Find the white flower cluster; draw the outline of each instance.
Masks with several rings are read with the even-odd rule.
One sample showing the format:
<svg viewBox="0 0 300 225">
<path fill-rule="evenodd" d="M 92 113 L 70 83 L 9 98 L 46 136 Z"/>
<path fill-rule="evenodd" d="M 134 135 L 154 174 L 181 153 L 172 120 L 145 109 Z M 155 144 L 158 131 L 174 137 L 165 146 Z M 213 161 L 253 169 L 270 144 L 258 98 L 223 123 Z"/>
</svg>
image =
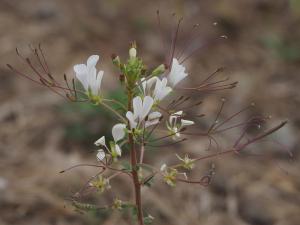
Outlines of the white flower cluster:
<svg viewBox="0 0 300 225">
<path fill-rule="evenodd" d="M 74 66 L 74 70 L 77 78 L 80 81 L 84 88 L 87 92 L 91 92 L 92 95 L 99 96 L 100 94 L 100 89 L 102 80 L 104 73 L 105 72 L 101 70 L 97 73 L 96 65 L 99 59 L 99 55 L 93 55 L 88 58 L 87 63 L 88 64 L 78 64 Z"/>
<path fill-rule="evenodd" d="M 132 102 L 133 110 L 127 112 L 125 116 L 128 120 L 128 124 L 123 123 L 119 123 L 113 126 L 112 131 L 113 141 L 109 142 L 109 147 L 107 144 L 104 136 L 98 139 L 95 143 L 96 146 L 101 146 L 97 154 L 97 160 L 103 160 L 106 156 L 106 152 L 115 158 L 122 155 L 121 145 L 118 142 L 122 140 L 126 135 L 126 133 L 132 130 L 142 130 L 159 123 L 162 115 L 159 111 L 152 109 L 158 109 L 154 106 L 157 104 L 170 94 L 178 83 L 188 76 L 183 65 L 180 65 L 177 59 L 173 57 L 172 65 L 169 73 L 161 78 L 157 76 L 150 77 L 149 79 L 143 77 L 140 82 L 141 87 L 140 88 L 141 92 L 139 96 L 134 97 Z M 100 88 L 104 72 L 101 70 L 97 73 L 96 65 L 99 59 L 99 55 L 93 55 L 88 58 L 87 64 L 79 64 L 74 66 L 74 70 L 77 78 L 81 83 L 89 95 L 100 97 Z M 183 113 L 184 112 L 180 111 L 171 115 L 167 123 L 167 129 L 171 132 L 173 140 L 177 140 L 180 136 L 180 131 L 184 126 L 194 125 L 193 121 L 182 119 Z M 134 52 L 130 52 L 132 57 L 136 55 Z"/>
</svg>

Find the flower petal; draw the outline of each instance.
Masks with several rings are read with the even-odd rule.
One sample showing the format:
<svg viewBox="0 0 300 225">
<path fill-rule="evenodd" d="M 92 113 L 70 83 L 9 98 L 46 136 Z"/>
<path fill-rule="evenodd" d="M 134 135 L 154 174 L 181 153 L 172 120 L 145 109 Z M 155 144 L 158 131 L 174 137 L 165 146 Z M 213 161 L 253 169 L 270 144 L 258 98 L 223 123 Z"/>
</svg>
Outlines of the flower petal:
<svg viewBox="0 0 300 225">
<path fill-rule="evenodd" d="M 181 127 L 185 126 L 189 126 L 194 124 L 194 121 L 181 119 Z"/>
<path fill-rule="evenodd" d="M 160 119 L 161 115 L 162 116 L 160 112 L 153 112 L 148 115 L 148 119 L 145 124 L 145 128 L 147 128 L 148 127 L 156 124 L 159 123 Z"/>
<path fill-rule="evenodd" d="M 96 141 L 93 143 L 97 146 L 106 146 L 105 136 L 103 136 Z"/>
<path fill-rule="evenodd" d="M 133 100 L 133 110 L 134 114 L 133 114 L 135 119 L 143 117 L 142 116 L 143 108 L 143 104 L 142 100 L 140 96 L 136 96 Z"/>
<path fill-rule="evenodd" d="M 178 117 L 183 115 L 183 111 L 181 110 L 182 111 L 178 111 L 173 114 L 173 115 L 178 116 Z"/>
<path fill-rule="evenodd" d="M 87 73 L 87 68 L 85 64 L 76 64 L 78 65 L 74 65 L 73 70 L 74 68 L 75 73 Z"/>
<path fill-rule="evenodd" d="M 162 172 L 166 170 L 167 169 L 167 165 L 166 164 L 162 164 L 160 168 L 160 172 L 161 170 Z"/>
<path fill-rule="evenodd" d="M 159 119 L 160 118 L 162 114 L 160 112 L 156 111 L 155 112 L 151 112 L 148 117 L 148 120 L 157 119 Z"/>
<path fill-rule="evenodd" d="M 154 92 L 154 96 L 155 100 L 161 101 L 164 98 L 172 91 L 172 88 L 170 87 L 165 86 L 167 85 L 167 79 L 165 78 L 163 78 L 162 81 L 158 79 L 155 86 Z"/>
<path fill-rule="evenodd" d="M 177 121 L 177 119 L 181 117 L 183 115 L 183 111 L 181 110 L 182 111 L 178 111 L 172 114 L 169 118 L 169 123 L 170 127 L 176 127 Z"/>
<path fill-rule="evenodd" d="M 93 67 L 95 67 L 99 59 L 99 55 L 91 55 L 87 60 L 87 66 L 88 68 Z"/>
<path fill-rule="evenodd" d="M 152 97 L 148 96 L 147 95 L 144 99 L 143 104 L 142 114 L 141 115 L 140 120 L 143 120 L 149 113 L 153 105 L 154 101 Z"/>
<path fill-rule="evenodd" d="M 97 71 L 95 67 L 90 67 L 88 70 L 87 78 L 88 82 L 88 86 L 91 90 L 93 95 L 97 95 L 98 89 L 96 85 Z"/>
<path fill-rule="evenodd" d="M 117 143 L 115 146 L 115 150 L 118 156 L 121 156 L 122 151 L 119 145 Z"/>
<path fill-rule="evenodd" d="M 104 71 L 99 71 L 96 79 L 96 86 L 95 84 L 96 88 L 95 86 L 96 90 L 94 91 L 96 91 L 98 96 L 100 93 L 101 84 L 104 73 Z"/>
<path fill-rule="evenodd" d="M 105 153 L 103 149 L 99 149 L 97 155 L 96 156 L 98 160 L 98 161 L 102 161 L 105 157 Z"/>
<path fill-rule="evenodd" d="M 130 128 L 132 129 L 136 128 L 137 124 L 137 122 L 135 120 L 133 113 L 130 111 L 129 110 L 126 114 L 126 118 L 128 119 L 130 124 Z"/>
<path fill-rule="evenodd" d="M 76 65 L 75 65 L 73 69 L 74 69 L 76 77 L 81 83 L 86 91 L 87 89 L 88 91 L 88 83 L 87 70 L 86 65 L 82 64 L 78 64 Z"/>
<path fill-rule="evenodd" d="M 188 75 L 185 71 L 185 67 L 179 64 L 178 60 L 175 58 L 173 58 L 171 70 L 168 76 L 168 80 L 171 86 L 173 87 L 175 86 Z"/>
<path fill-rule="evenodd" d="M 117 142 L 122 139 L 124 138 L 125 134 L 125 132 L 126 124 L 120 123 L 115 125 L 114 125 L 112 129 L 112 135 L 115 142 Z"/>
<path fill-rule="evenodd" d="M 148 80 L 147 81 L 147 88 L 149 92 L 150 90 L 157 81 L 158 80 L 160 80 L 156 77 L 153 77 Z"/>
</svg>

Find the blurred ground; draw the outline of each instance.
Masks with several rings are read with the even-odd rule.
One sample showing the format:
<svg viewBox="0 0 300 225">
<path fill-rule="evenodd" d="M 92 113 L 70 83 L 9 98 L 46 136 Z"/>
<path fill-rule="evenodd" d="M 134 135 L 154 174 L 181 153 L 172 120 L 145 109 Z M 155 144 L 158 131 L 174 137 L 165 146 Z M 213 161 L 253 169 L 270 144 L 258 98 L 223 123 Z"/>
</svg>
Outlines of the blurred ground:
<svg viewBox="0 0 300 225">
<path fill-rule="evenodd" d="M 71 105 L 51 92 L 17 76 L 5 67 L 6 62 L 22 69 L 22 63 L 15 54 L 15 47 L 25 49 L 28 44 L 42 43 L 52 72 L 58 76 L 65 72 L 72 77 L 72 65 L 84 61 L 88 55 L 99 53 L 102 57 L 101 68 L 105 69 L 104 88 L 109 93 L 117 88 L 115 72 L 110 63 L 110 54 L 115 52 L 125 57 L 130 40 L 136 40 L 140 47 L 139 52 L 150 63 L 158 62 L 164 54 L 157 28 L 155 13 L 157 7 L 161 9 L 163 30 L 168 36 L 174 21 L 171 15 L 173 11 L 185 16 L 183 30 L 196 23 L 200 23 L 201 40 L 211 40 L 218 34 L 226 34 L 230 37 L 225 43 L 213 45 L 185 62 L 191 75 L 189 82 L 196 82 L 220 66 L 226 66 L 226 74 L 241 82 L 236 89 L 206 97 L 205 103 L 197 110 L 209 116 L 199 125 L 206 127 L 216 110 L 221 97 L 226 97 L 228 101 L 223 117 L 255 101 L 257 106 L 256 113 L 272 114 L 271 125 L 288 118 L 290 123 L 273 137 L 294 153 L 292 161 L 280 145 L 262 142 L 250 149 L 265 153 L 269 158 L 228 156 L 213 160 L 216 166 L 216 174 L 211 185 L 207 187 L 179 185 L 174 189 L 158 182 L 153 189 L 143 189 L 146 210 L 157 219 L 154 224 L 187 225 L 203 224 L 208 225 L 298 225 L 300 220 L 300 194 L 299 155 L 298 151 L 300 119 L 299 109 L 300 99 L 299 85 L 300 51 L 300 2 L 296 0 L 279 0 L 167 1 L 163 3 L 158 1 L 42 0 L 0 0 L 0 122 L 0 225 L 101 224 L 131 224 L 118 213 L 104 213 L 89 215 L 82 215 L 75 212 L 64 199 L 80 188 L 84 181 L 96 171 L 79 169 L 65 175 L 57 174 L 60 170 L 74 164 L 95 161 L 92 143 L 97 137 L 110 132 L 111 124 L 107 122 L 110 118 L 107 113 L 85 106 Z M 178 147 L 193 154 L 203 154 L 204 140 L 194 140 Z M 174 154 L 168 155 L 161 149 L 159 157 L 153 153 L 150 160 L 157 166 L 174 159 Z M 128 199 L 131 193 L 126 180 L 119 179 L 116 192 L 121 192 L 120 197 Z M 212 161 L 200 163 L 198 172 L 194 172 L 196 177 L 208 170 Z M 111 197 L 110 193 L 98 199 L 107 199 Z M 227 144 L 229 137 L 225 136 L 222 141 Z M 173 152 L 175 148 L 169 148 L 167 152 Z M 185 39 L 188 34 L 183 31 Z"/>
</svg>

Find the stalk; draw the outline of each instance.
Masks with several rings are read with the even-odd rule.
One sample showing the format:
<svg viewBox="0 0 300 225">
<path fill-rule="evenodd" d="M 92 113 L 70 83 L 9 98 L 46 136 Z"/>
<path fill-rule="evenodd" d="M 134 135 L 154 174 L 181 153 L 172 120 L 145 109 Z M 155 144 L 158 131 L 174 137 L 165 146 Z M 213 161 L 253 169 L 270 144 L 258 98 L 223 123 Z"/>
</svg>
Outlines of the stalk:
<svg viewBox="0 0 300 225">
<path fill-rule="evenodd" d="M 144 225 L 143 218 L 142 204 L 141 197 L 141 186 L 139 182 L 138 174 L 137 161 L 137 153 L 132 133 L 129 133 L 128 137 L 129 147 L 130 145 L 130 150 L 131 164 L 132 170 L 133 184 L 135 196 L 135 201 L 137 212 L 137 217 L 139 225 Z M 128 88 L 128 111 L 132 111 L 132 103 L 133 93 L 131 88 Z"/>
</svg>

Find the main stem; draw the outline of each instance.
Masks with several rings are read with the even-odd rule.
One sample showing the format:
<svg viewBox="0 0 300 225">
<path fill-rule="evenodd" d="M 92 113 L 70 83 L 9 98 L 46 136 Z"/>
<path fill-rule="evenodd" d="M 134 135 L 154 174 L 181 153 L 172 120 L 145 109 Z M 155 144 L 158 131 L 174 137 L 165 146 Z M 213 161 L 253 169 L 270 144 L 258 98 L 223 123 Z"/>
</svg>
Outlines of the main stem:
<svg viewBox="0 0 300 225">
<path fill-rule="evenodd" d="M 132 133 L 129 133 L 128 137 L 130 149 L 131 163 L 132 171 L 133 183 L 135 195 L 135 199 L 137 212 L 137 217 L 139 225 L 144 225 L 143 219 L 143 215 L 141 197 L 141 187 L 138 176 L 137 159 L 137 153 Z M 128 92 L 128 111 L 132 111 L 132 104 L 133 94 L 132 89 L 129 89 Z"/>
</svg>

